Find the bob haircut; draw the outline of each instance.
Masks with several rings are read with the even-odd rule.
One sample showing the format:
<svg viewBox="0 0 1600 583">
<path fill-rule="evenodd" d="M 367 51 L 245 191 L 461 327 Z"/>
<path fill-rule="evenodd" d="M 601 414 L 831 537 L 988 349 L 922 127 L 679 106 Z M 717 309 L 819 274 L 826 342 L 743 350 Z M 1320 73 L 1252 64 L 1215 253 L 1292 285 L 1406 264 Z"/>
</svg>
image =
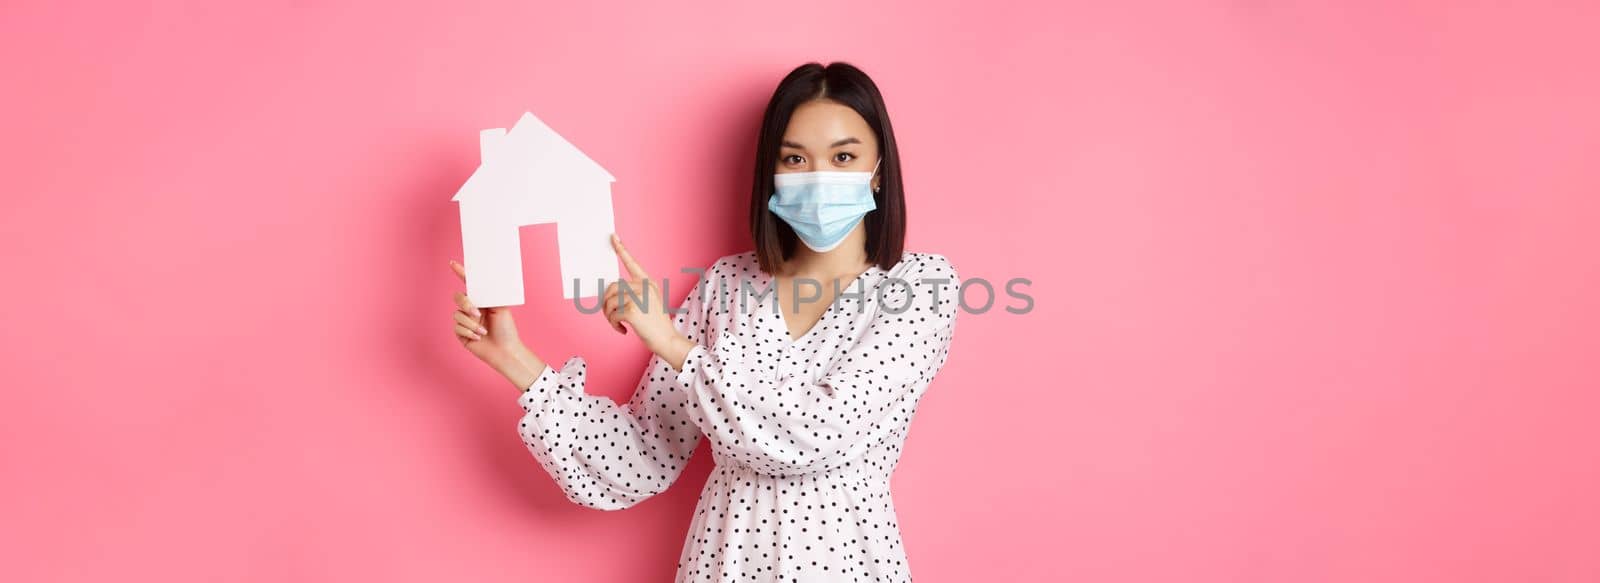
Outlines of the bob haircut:
<svg viewBox="0 0 1600 583">
<path fill-rule="evenodd" d="M 812 100 L 830 100 L 851 108 L 863 118 L 875 133 L 882 161 L 879 170 L 879 190 L 874 193 L 875 209 L 866 214 L 863 221 L 866 231 L 865 251 L 869 260 L 887 271 L 900 261 L 904 248 L 906 214 L 897 145 L 881 94 L 873 81 L 857 67 L 845 62 L 834 62 L 825 66 L 815 61 L 796 67 L 778 85 L 765 111 L 757 143 L 750 210 L 750 228 L 760 269 L 771 274 L 795 253 L 798 238 L 792 228 L 768 209 L 768 201 L 776 191 L 773 178 L 783 136 L 796 107 Z"/>
</svg>

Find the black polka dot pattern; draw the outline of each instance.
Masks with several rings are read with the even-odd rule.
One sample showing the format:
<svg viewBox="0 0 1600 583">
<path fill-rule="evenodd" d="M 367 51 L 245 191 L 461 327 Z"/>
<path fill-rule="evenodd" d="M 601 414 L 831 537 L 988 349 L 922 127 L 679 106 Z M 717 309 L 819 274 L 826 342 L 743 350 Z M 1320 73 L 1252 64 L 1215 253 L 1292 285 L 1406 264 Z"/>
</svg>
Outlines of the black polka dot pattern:
<svg viewBox="0 0 1600 583">
<path fill-rule="evenodd" d="M 586 362 L 575 355 L 560 368 L 548 367 L 518 399 L 524 412 L 518 431 L 528 449 L 574 503 L 603 510 L 624 509 L 664 490 L 676 480 L 701 438 L 708 438 L 717 465 L 701 492 L 677 567 L 677 581 L 911 581 L 889 487 L 920 398 L 946 361 L 958 311 L 959 278 L 947 259 L 940 254 L 908 252 L 888 271 L 874 265 L 849 285 L 810 331 L 792 340 L 770 289 L 775 279 L 758 269 L 753 251 L 720 258 L 695 285 L 674 325 L 695 344 L 678 371 L 655 355 L 626 405 L 585 392 Z"/>
</svg>

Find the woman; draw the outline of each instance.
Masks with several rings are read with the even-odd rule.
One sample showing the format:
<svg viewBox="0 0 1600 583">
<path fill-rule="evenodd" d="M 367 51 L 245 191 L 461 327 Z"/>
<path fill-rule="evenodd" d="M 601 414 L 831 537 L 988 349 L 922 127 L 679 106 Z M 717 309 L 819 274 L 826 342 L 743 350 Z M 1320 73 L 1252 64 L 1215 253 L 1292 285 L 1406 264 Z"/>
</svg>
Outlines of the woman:
<svg viewBox="0 0 1600 583">
<path fill-rule="evenodd" d="M 903 251 L 906 216 L 896 143 L 880 94 L 872 81 L 853 65 L 808 63 L 782 79 L 766 111 L 757 146 L 750 224 L 755 250 L 722 257 L 706 270 L 676 313 L 668 310 L 656 285 L 613 234 L 612 245 L 628 271 L 627 281 L 607 286 L 602 314 L 619 333 L 631 327 L 653 356 L 627 405 L 586 393 L 585 361 L 576 355 L 554 369 L 523 346 L 506 308 L 477 309 L 458 291 L 453 326 L 464 346 L 522 389 L 519 434 L 531 452 L 574 503 L 600 509 L 624 509 L 664 490 L 678 477 L 703 435 L 709 437 L 716 467 L 702 491 L 677 567 L 676 581 L 909 581 L 911 577 L 888 486 L 920 397 L 945 362 L 959 301 L 957 273 L 943 255 Z M 452 260 L 452 269 L 464 278 L 464 268 Z"/>
</svg>

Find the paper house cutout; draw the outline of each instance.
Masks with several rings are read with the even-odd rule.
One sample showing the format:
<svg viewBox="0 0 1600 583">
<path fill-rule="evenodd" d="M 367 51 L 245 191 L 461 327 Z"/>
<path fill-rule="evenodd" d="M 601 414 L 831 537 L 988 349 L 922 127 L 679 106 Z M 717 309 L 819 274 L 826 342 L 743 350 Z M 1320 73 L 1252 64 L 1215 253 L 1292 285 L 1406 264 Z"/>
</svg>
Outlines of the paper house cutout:
<svg viewBox="0 0 1600 583">
<path fill-rule="evenodd" d="M 529 112 L 525 112 L 511 129 L 489 129 L 480 131 L 481 164 L 451 199 L 459 204 L 468 297 L 478 307 L 492 307 L 525 304 L 519 230 L 521 226 L 556 223 L 562 295 L 566 298 L 599 296 L 604 285 L 619 279 L 618 262 L 608 238 L 615 228 L 610 187 L 615 177 Z M 556 285 L 556 279 L 540 276 L 538 285 Z"/>
</svg>

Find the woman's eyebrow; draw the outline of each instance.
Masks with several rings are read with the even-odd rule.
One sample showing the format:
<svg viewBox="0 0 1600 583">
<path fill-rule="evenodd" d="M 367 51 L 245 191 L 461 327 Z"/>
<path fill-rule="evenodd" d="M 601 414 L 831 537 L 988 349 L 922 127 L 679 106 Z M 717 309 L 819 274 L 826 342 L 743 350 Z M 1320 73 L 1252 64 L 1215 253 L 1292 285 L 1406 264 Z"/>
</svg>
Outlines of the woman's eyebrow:
<svg viewBox="0 0 1600 583">
<path fill-rule="evenodd" d="M 854 137 L 847 137 L 830 144 L 829 148 L 836 148 L 843 145 L 850 144 L 861 144 L 860 140 Z M 782 146 L 796 149 L 805 150 L 805 147 L 797 143 L 785 140 L 781 142 Z"/>
</svg>

